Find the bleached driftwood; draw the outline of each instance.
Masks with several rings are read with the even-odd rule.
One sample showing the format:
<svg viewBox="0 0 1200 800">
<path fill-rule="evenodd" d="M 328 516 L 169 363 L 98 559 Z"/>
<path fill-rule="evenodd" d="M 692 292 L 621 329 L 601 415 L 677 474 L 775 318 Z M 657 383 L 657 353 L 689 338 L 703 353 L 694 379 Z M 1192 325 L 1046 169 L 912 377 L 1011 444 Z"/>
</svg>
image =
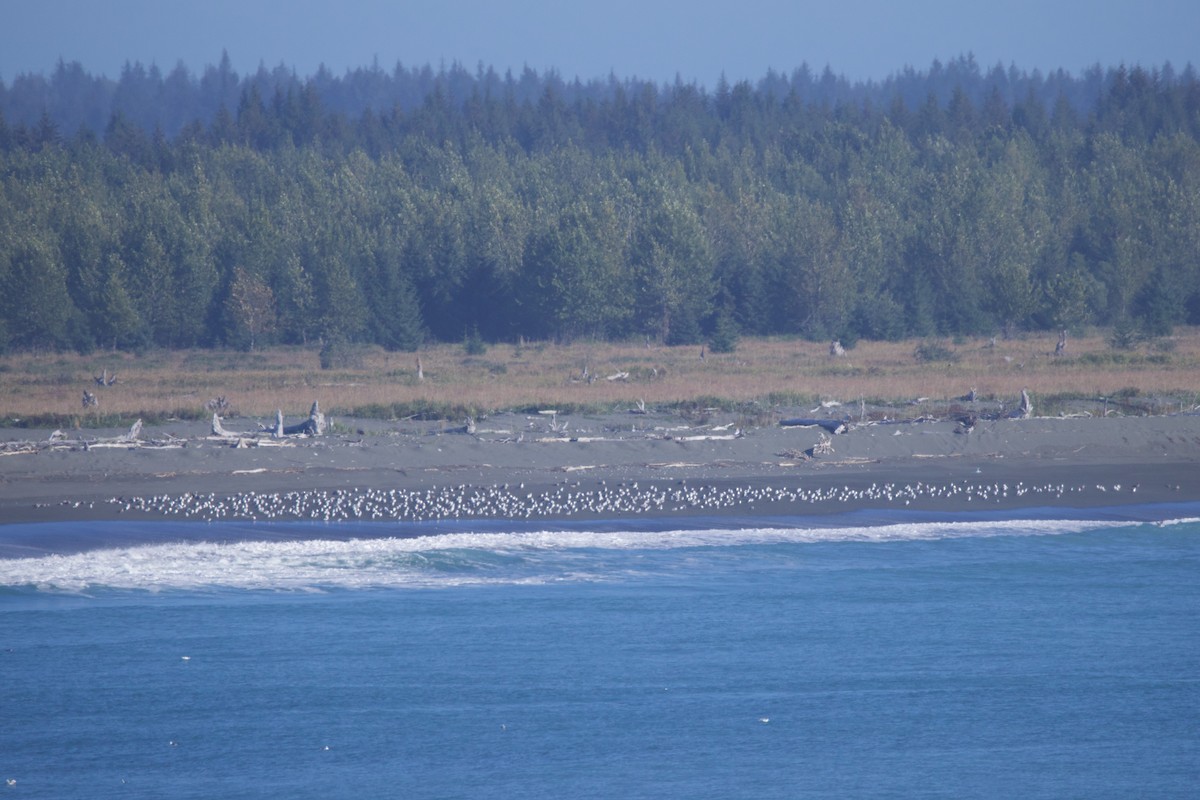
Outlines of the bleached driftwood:
<svg viewBox="0 0 1200 800">
<path fill-rule="evenodd" d="M 224 428 L 222 424 L 221 419 L 218 413 L 214 412 L 212 420 L 211 432 L 211 436 L 224 439 L 229 438 L 236 438 L 244 434 L 231 432 Z"/>
<path fill-rule="evenodd" d="M 83 449 L 102 448 L 124 448 L 140 447 L 143 443 L 139 441 L 143 424 L 142 420 L 138 419 L 131 426 L 128 432 L 114 438 L 83 442 Z"/>
<path fill-rule="evenodd" d="M 844 433 L 847 429 L 846 422 L 842 420 L 830 419 L 802 418 L 789 419 L 781 420 L 779 424 L 784 427 L 819 427 L 827 431 L 832 434 L 837 434 Z"/>
<path fill-rule="evenodd" d="M 821 434 L 821 439 L 804 453 L 811 458 L 821 455 L 831 455 L 834 451 L 832 441 L 828 436 Z"/>
<path fill-rule="evenodd" d="M 444 427 L 437 433 L 442 434 L 459 434 L 476 435 L 478 431 L 477 423 L 473 417 L 467 416 L 463 424 L 451 427 Z"/>
<path fill-rule="evenodd" d="M 136 441 L 140 436 L 143 424 L 142 420 L 139 417 L 133 424 L 127 433 L 118 438 L 122 441 L 129 442 Z"/>
<path fill-rule="evenodd" d="M 1026 389 L 1022 389 L 1021 394 L 1021 400 L 1018 409 L 1013 413 L 1013 417 L 1017 419 L 1027 419 L 1033 416 L 1033 408 L 1031 399 Z"/>
<path fill-rule="evenodd" d="M 324 434 L 326 430 L 326 420 L 324 414 L 319 409 L 319 401 L 314 401 L 308 419 L 296 424 L 284 426 L 282 411 L 278 409 L 275 424 L 272 428 L 262 427 L 263 431 L 271 433 L 275 438 L 283 438 L 291 436 L 319 436 Z"/>
<path fill-rule="evenodd" d="M 965 434 L 970 434 L 976 428 L 978 421 L 978 416 L 973 413 L 957 415 L 955 418 L 958 423 L 958 427 L 955 430 L 956 433 Z"/>
<path fill-rule="evenodd" d="M 733 440 L 743 438 L 742 430 L 738 429 L 733 434 L 702 434 L 671 437 L 676 441 L 716 441 Z"/>
<path fill-rule="evenodd" d="M 71 450 L 83 450 L 111 448 L 131 449 L 145 447 L 160 448 L 185 446 L 185 441 L 170 436 L 160 440 L 144 440 L 141 438 L 143 422 L 138 418 L 127 432 L 116 437 L 92 439 L 71 439 L 61 430 L 55 430 L 44 441 L 13 441 L 0 444 L 0 455 L 32 454 L 44 451 Z"/>
</svg>

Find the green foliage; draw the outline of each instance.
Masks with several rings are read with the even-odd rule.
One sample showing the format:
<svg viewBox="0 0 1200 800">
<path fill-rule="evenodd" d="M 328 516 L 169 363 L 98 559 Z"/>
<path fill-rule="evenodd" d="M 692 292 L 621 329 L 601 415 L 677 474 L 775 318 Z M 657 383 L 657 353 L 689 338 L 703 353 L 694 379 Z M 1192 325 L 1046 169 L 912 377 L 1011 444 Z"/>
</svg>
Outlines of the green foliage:
<svg viewBox="0 0 1200 800">
<path fill-rule="evenodd" d="M 107 413 L 95 411 L 79 414 L 48 413 L 27 415 L 18 419 L 8 418 L 0 418 L 0 427 L 23 429 L 54 429 L 73 430 L 84 429 L 129 428 L 137 419 L 148 425 L 160 425 L 181 420 L 196 421 L 210 418 L 211 412 L 201 406 L 196 407 L 183 407 L 167 411 L 159 410 L 141 410 L 131 413 Z"/>
<path fill-rule="evenodd" d="M 914 353 L 916 360 L 922 362 L 956 362 L 960 357 L 951 349 L 937 342 L 931 341 L 925 341 L 918 345 Z"/>
<path fill-rule="evenodd" d="M 481 356 L 486 354 L 488 348 L 481 335 L 477 327 L 473 327 L 464 334 L 463 345 L 464 352 L 469 356 Z"/>
<path fill-rule="evenodd" d="M 1181 284 L 1181 280 L 1186 273 L 1182 268 L 1169 269 L 1159 266 L 1137 293 L 1136 305 L 1140 311 L 1140 327 L 1145 336 L 1149 338 L 1171 335 L 1174 325 L 1183 321 L 1185 314 L 1185 303 L 1187 296 L 1187 287 Z"/>
<path fill-rule="evenodd" d="M 1127 316 L 1122 316 L 1113 325 L 1109 339 L 1110 346 L 1117 350 L 1130 350 L 1136 347 L 1141 338 L 1140 332 L 1132 319 Z"/>
<path fill-rule="evenodd" d="M 334 408 L 329 413 L 365 419 L 381 419 L 385 420 L 410 419 L 426 421 L 431 420 L 456 419 L 460 420 L 475 413 L 474 409 L 462 404 L 427 401 L 422 400 L 404 403 L 359 405 L 346 409 Z"/>
<path fill-rule="evenodd" d="M 841 337 L 843 345 L 848 348 L 852 346 L 850 342 L 860 337 L 872 340 L 898 340 L 904 337 L 909 330 L 903 306 L 894 298 L 885 294 L 870 292 L 859 296 L 850 321 Z"/>
<path fill-rule="evenodd" d="M 712 261 L 700 218 L 694 206 L 687 202 L 685 187 L 655 182 L 643 193 L 641 219 L 634 234 L 630 259 L 630 267 L 635 288 L 635 313 L 642 329 L 669 344 L 695 344 L 701 341 L 700 319 L 708 313 L 715 288 L 712 279 Z"/>
<path fill-rule="evenodd" d="M 666 332 L 664 343 L 671 346 L 694 345 L 703 342 L 703 333 L 699 321 L 690 309 L 679 309 L 677 313 L 669 317 L 669 325 L 665 328 Z"/>
<path fill-rule="evenodd" d="M 360 369 L 364 362 L 361 346 L 352 343 L 340 338 L 335 337 L 324 341 L 319 352 L 319 362 L 321 370 L 350 369 Z"/>
<path fill-rule="evenodd" d="M 54 248 L 44 238 L 28 235 L 17 238 L 15 246 L 0 255 L 0 275 L 4 276 L 0 301 L 5 311 L 5 326 L 9 341 L 15 348 L 62 349 L 68 345 L 68 322 L 76 310 L 67 290 L 67 273 Z"/>
<path fill-rule="evenodd" d="M 735 348 L 739 332 L 832 339 L 970 336 L 991 331 L 1114 324 L 1114 347 L 1126 348 L 1200 316 L 1200 81 L 1191 73 L 1156 82 L 1139 70 L 1113 70 L 1095 106 L 1047 110 L 1023 82 L 1014 107 L 967 68 L 920 106 L 815 102 L 823 87 L 802 75 L 728 86 L 711 97 L 697 86 L 566 86 L 530 73 L 519 85 L 451 70 L 459 88 L 425 96 L 417 73 L 376 74 L 379 85 L 406 86 L 420 102 L 348 112 L 336 93 L 362 77 L 304 83 L 281 74 L 242 82 L 223 64 L 224 94 L 199 114 L 169 122 L 157 101 L 97 119 L 70 118 L 66 109 L 6 126 L 0 135 L 0 349 L 77 349 L 321 343 L 326 369 L 354 360 L 352 341 L 411 352 L 428 339 L 456 341 L 478 356 L 490 341 L 650 338 L 669 344 L 707 344 L 714 353 Z M 132 69 L 122 80 L 126 98 L 166 97 L 162 78 Z M 87 94 L 80 70 L 64 69 L 52 79 L 65 89 L 46 100 Z M 171 90 L 186 109 L 187 77 L 175 75 Z M 931 343 L 916 356 L 944 360 Z"/>
<path fill-rule="evenodd" d="M 251 352 L 264 341 L 264 337 L 275 330 L 277 317 L 274 295 L 269 286 L 261 279 L 248 273 L 245 269 L 239 267 L 235 269 L 234 279 L 226 303 L 233 328 L 232 335 L 235 341 L 239 341 Z"/>
<path fill-rule="evenodd" d="M 141 343 L 143 328 L 142 320 L 125 285 L 124 267 L 119 256 L 114 253 L 108 257 L 106 274 L 93 303 L 89 307 L 92 313 L 92 329 L 101 344 L 115 350 L 119 347 L 134 349 Z"/>
<path fill-rule="evenodd" d="M 1096 295 L 1096 282 L 1087 272 L 1081 255 L 1076 253 L 1074 266 L 1067 271 L 1057 272 L 1047 278 L 1042 291 L 1042 298 L 1045 308 L 1044 318 L 1050 329 L 1069 330 L 1076 330 L 1088 323 L 1093 313 L 1094 304 L 1090 301 Z"/>
<path fill-rule="evenodd" d="M 409 277 L 398 269 L 385 269 L 377 273 L 378 279 L 374 290 L 367 293 L 368 304 L 371 308 L 370 325 L 374 333 L 373 338 L 388 350 L 414 352 L 419 348 L 424 339 L 424 325 L 416 292 Z"/>
<path fill-rule="evenodd" d="M 737 326 L 732 317 L 727 311 L 723 310 L 717 314 L 713 330 L 708 341 L 709 349 L 714 353 L 731 353 L 736 350 L 739 336 Z"/>
</svg>

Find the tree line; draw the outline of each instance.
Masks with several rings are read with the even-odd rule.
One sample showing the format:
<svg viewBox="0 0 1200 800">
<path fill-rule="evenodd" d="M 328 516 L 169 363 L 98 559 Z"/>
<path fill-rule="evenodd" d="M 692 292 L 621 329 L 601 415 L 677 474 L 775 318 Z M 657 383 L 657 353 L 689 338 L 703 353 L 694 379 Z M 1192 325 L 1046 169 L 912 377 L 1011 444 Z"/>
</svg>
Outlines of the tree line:
<svg viewBox="0 0 1200 800">
<path fill-rule="evenodd" d="M 119 110 L 74 127 L 60 125 L 45 105 L 37 117 L 0 115 L 0 341 L 7 348 L 137 348 L 359 341 L 399 350 L 473 334 L 491 340 L 649 337 L 669 343 L 700 342 L 720 331 L 853 339 L 988 333 L 1122 323 L 1160 334 L 1181 323 L 1200 323 L 1200 82 L 1192 70 L 1096 69 L 1079 80 L 979 69 L 964 59 L 892 78 L 890 100 L 879 89 L 803 72 L 715 88 L 630 82 L 565 83 L 555 75 L 366 70 L 339 81 L 323 72 L 305 81 L 280 73 L 275 84 L 212 67 L 199 81 L 176 74 L 185 122 L 173 128 Z M 74 105 L 98 105 L 107 83 L 82 74 Z M 203 95 L 207 84 L 214 105 L 207 111 L 183 101 Z M 11 108 L 15 89 L 0 84 L 0 109 Z M 159 108 L 162 92 L 128 108 Z M 69 85 L 67 66 L 48 83 Z M 402 84 L 413 91 L 403 103 L 393 95 Z"/>
</svg>

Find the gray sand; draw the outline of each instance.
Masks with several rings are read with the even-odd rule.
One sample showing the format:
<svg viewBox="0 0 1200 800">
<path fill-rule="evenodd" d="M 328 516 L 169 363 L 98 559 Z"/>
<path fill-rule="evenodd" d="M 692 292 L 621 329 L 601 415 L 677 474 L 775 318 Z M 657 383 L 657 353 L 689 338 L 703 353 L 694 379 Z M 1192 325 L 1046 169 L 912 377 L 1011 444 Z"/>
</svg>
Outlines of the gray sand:
<svg viewBox="0 0 1200 800">
<path fill-rule="evenodd" d="M 336 496 L 335 520 L 356 514 L 349 498 L 373 495 L 375 518 L 412 518 L 413 511 L 381 505 L 380 496 L 439 496 L 457 498 L 428 512 L 440 517 L 513 516 L 512 501 L 537 518 L 650 514 L 646 508 L 607 501 L 649 491 L 659 493 L 655 514 L 804 515 L 865 508 L 987 509 L 1043 506 L 1088 507 L 1200 500 L 1200 416 L 1047 418 L 982 420 L 967 434 L 953 420 L 868 424 L 828 438 L 819 428 L 770 426 L 738 431 L 736 420 L 715 414 L 701 424 L 665 415 L 501 415 L 481 420 L 473 434 L 442 423 L 336 420 L 333 433 L 320 437 L 277 440 L 247 437 L 244 448 L 210 437 L 207 423 L 178 423 L 147 427 L 133 444 L 108 441 L 123 431 L 71 432 L 67 439 L 92 441 L 91 446 L 44 446 L 51 432 L 5 431 L 3 439 L 39 442 L 25 451 L 11 444 L 0 458 L 0 523 L 84 519 L 146 519 L 179 514 L 211 518 L 189 495 L 202 495 L 227 517 L 264 517 L 228 497 Z M 226 429 L 254 433 L 258 426 L 249 420 L 226 420 Z M 826 438 L 833 452 L 805 453 Z M 559 502 L 572 494 L 589 500 L 576 506 Z M 322 518 L 308 504 L 297 516 Z M 480 503 L 476 511 L 465 511 L 467 501 Z"/>
</svg>

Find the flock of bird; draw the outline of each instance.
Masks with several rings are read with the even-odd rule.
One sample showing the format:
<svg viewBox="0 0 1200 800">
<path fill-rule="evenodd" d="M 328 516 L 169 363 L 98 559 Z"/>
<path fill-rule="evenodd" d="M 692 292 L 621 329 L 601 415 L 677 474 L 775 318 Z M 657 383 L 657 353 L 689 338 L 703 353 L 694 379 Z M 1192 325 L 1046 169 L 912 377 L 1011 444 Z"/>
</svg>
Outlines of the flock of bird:
<svg viewBox="0 0 1200 800">
<path fill-rule="evenodd" d="M 392 489 L 356 489 L 250 492 L 225 495 L 195 493 L 111 498 L 108 502 L 122 512 L 130 511 L 211 521 L 222 520 L 404 521 L 409 522 L 480 519 L 529 520 L 580 516 L 594 518 L 647 514 L 742 511 L 784 514 L 817 505 L 851 504 L 875 507 L 902 507 L 917 503 L 969 502 L 998 503 L 1010 498 L 1048 499 L 1094 491 L 1121 492 L 1122 485 L 1026 484 L 1022 482 L 874 483 L 863 487 L 843 486 L 807 488 L 801 486 L 693 484 L 681 479 L 671 484 L 624 481 L 584 488 L 577 482 L 564 482 L 544 490 L 527 490 L 523 484 L 491 486 L 462 485 L 420 490 Z"/>
</svg>

